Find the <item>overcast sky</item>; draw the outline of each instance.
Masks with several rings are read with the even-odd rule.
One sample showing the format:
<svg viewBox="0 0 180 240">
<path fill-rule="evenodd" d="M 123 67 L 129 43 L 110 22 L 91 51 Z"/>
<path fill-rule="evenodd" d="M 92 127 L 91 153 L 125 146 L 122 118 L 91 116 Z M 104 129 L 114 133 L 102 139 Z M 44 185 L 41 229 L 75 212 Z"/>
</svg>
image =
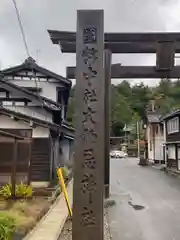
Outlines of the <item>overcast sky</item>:
<svg viewBox="0 0 180 240">
<path fill-rule="evenodd" d="M 30 53 L 31 56 L 36 59 L 37 63 L 45 67 L 62 75 L 65 75 L 65 66 L 75 65 L 75 56 L 72 54 L 62 54 L 58 46 L 52 44 L 46 29 L 75 31 L 76 27 L 76 9 L 104 9 L 105 13 L 105 31 L 122 32 L 135 32 L 158 31 L 180 31 L 180 0 L 87 0 L 16 0 L 19 9 L 25 32 Z M 27 57 L 19 28 L 14 6 L 12 0 L 0 0 L 0 67 L 1 69 L 19 64 L 24 61 Z M 113 55 L 113 63 L 120 62 L 124 65 L 151 65 L 155 64 L 155 58 L 152 56 L 140 55 Z M 153 85 L 156 80 L 146 80 L 147 84 Z"/>
</svg>

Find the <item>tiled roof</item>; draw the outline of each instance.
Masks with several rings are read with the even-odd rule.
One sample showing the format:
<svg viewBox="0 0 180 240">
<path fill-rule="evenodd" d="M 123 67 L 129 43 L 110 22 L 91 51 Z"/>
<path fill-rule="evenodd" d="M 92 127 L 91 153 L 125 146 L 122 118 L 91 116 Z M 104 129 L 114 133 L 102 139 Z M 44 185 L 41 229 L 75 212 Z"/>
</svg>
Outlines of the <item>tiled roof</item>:
<svg viewBox="0 0 180 240">
<path fill-rule="evenodd" d="M 161 118 L 161 120 L 165 120 L 169 118 L 174 117 L 178 115 L 180 115 L 180 109 L 177 110 L 172 112 L 168 114 L 167 114 Z"/>
<path fill-rule="evenodd" d="M 24 61 L 25 62 L 17 66 L 2 70 L 2 72 L 5 76 L 11 74 L 16 73 L 18 71 L 25 70 L 23 69 L 28 69 L 32 70 L 32 69 L 40 72 L 52 78 L 56 79 L 65 84 L 71 86 L 72 84 L 72 83 L 69 79 L 65 78 L 62 76 L 53 72 L 42 67 L 37 64 L 33 58 L 30 57 Z"/>
<path fill-rule="evenodd" d="M 4 87 L 6 89 L 10 91 L 11 90 L 15 90 L 23 93 L 26 98 L 30 100 L 36 100 L 42 104 L 42 106 L 46 107 L 52 110 L 57 110 L 61 109 L 61 105 L 53 101 L 52 100 L 45 97 L 41 96 L 26 89 L 15 84 L 9 82 L 4 79 L 2 73 L 0 76 L 0 87 Z"/>
<path fill-rule="evenodd" d="M 54 123 L 49 122 L 45 120 L 40 119 L 33 117 L 27 115 L 20 112 L 18 112 L 11 110 L 8 109 L 3 107 L 0 107 L 0 113 L 8 116 L 13 116 L 18 119 L 21 120 L 26 121 L 24 122 L 29 122 L 31 121 L 40 126 L 47 127 L 49 127 L 54 130 L 57 131 L 59 130 L 60 126 Z"/>
<path fill-rule="evenodd" d="M 74 128 L 67 125 L 67 121 L 66 123 L 62 123 L 62 126 L 58 125 L 54 123 L 49 122 L 45 120 L 40 119 L 33 117 L 27 115 L 22 113 L 10 110 L 3 107 L 0 107 L 0 114 L 3 114 L 9 116 L 13 116 L 18 119 L 26 122 L 30 122 L 31 121 L 40 126 L 47 127 L 53 130 L 53 131 L 60 132 L 58 133 L 62 132 L 71 137 L 74 138 L 74 134 L 75 130 Z"/>
</svg>

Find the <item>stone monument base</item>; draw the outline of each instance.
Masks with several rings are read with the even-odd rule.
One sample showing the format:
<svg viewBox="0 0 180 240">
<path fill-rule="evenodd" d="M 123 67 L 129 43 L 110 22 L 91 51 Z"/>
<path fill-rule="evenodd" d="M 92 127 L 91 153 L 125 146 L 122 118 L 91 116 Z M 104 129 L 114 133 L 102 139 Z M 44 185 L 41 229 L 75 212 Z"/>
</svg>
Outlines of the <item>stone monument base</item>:
<svg viewBox="0 0 180 240">
<path fill-rule="evenodd" d="M 104 208 L 108 208 L 114 206 L 116 204 L 115 200 L 114 200 L 110 198 L 106 199 L 104 201 Z"/>
<path fill-rule="evenodd" d="M 137 163 L 141 166 L 145 166 L 149 164 L 148 163 L 147 159 L 142 156 L 141 158 L 140 156 L 139 163 Z"/>
</svg>

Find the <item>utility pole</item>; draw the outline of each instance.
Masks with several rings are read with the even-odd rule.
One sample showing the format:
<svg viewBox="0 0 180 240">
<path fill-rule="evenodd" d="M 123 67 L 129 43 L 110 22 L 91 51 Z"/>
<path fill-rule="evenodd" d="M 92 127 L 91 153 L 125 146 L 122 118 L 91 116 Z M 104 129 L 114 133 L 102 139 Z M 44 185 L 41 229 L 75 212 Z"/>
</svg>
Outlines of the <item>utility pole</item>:
<svg viewBox="0 0 180 240">
<path fill-rule="evenodd" d="M 139 160 L 140 158 L 140 137 L 139 134 L 140 136 L 139 131 L 139 121 L 137 121 L 137 141 L 138 155 Z"/>
<path fill-rule="evenodd" d="M 126 123 L 125 125 L 125 129 L 124 127 L 125 133 L 125 145 L 127 142 L 126 136 L 127 138 L 126 133 Z"/>
</svg>

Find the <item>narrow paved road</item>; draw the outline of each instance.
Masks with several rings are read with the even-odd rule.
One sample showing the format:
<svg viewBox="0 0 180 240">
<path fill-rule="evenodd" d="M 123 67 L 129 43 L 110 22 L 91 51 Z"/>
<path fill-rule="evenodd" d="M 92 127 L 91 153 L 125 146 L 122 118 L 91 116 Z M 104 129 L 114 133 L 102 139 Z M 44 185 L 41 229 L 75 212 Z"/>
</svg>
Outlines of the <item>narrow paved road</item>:
<svg viewBox="0 0 180 240">
<path fill-rule="evenodd" d="M 116 202 L 116 206 L 109 208 L 109 221 L 113 240 L 180 240 L 180 180 L 161 171 L 155 169 L 150 166 L 146 167 L 139 167 L 136 159 L 120 159 L 116 160 L 114 158 L 111 162 L 111 196 Z"/>
</svg>

